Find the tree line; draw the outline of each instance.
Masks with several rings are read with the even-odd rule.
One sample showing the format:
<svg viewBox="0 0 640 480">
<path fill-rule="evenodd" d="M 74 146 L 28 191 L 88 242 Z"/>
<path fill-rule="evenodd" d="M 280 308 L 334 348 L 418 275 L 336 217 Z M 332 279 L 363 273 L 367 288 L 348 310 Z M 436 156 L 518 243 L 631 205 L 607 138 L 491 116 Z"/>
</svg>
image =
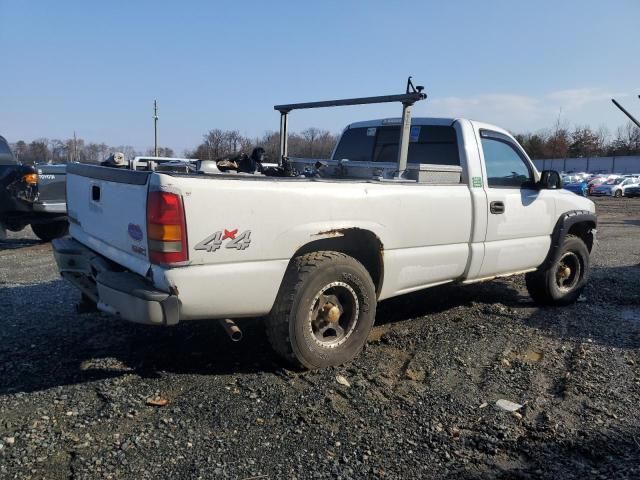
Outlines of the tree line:
<svg viewBox="0 0 640 480">
<path fill-rule="evenodd" d="M 268 131 L 261 137 L 253 139 L 243 136 L 236 130 L 226 131 L 218 129 L 213 129 L 203 135 L 203 142 L 192 151 L 185 152 L 187 157 L 205 160 L 215 160 L 233 157 L 242 153 L 250 154 L 252 149 L 258 146 L 264 148 L 268 161 L 277 162 L 280 146 L 278 132 Z M 298 133 L 289 133 L 288 138 L 288 155 L 294 157 L 317 158 L 329 158 L 337 141 L 338 136 L 327 131 L 312 127 Z"/>
<path fill-rule="evenodd" d="M 14 153 L 19 161 L 29 164 L 40 163 L 65 163 L 69 162 L 98 163 L 116 152 L 122 152 L 128 160 L 141 155 L 153 156 L 155 150 L 140 151 L 129 145 L 110 146 L 104 143 L 87 142 L 81 138 L 57 139 L 39 138 L 28 143 L 22 140 L 10 144 Z M 203 141 L 194 150 L 187 150 L 182 153 L 183 157 L 211 160 L 216 160 L 233 157 L 243 153 L 250 154 L 253 148 L 260 146 L 265 149 L 268 160 L 276 162 L 279 154 L 279 132 L 267 132 L 261 137 L 253 139 L 242 135 L 236 130 L 213 129 L 203 135 Z M 326 158 L 330 156 L 338 137 L 330 132 L 316 128 L 309 128 L 299 133 L 289 134 L 289 154 L 293 156 L 313 158 Z M 173 149 L 166 147 L 159 147 L 159 157 L 176 157 Z"/>
<path fill-rule="evenodd" d="M 140 155 L 154 155 L 152 149 L 142 153 L 129 145 L 110 146 L 104 143 L 85 142 L 82 138 L 56 139 L 39 138 L 27 143 L 23 139 L 11 144 L 14 154 L 19 161 L 29 164 L 40 163 L 65 163 L 70 162 L 93 163 L 99 163 L 110 155 L 116 152 L 123 152 L 128 159 Z M 160 147 L 159 152 L 160 156 L 168 157 L 175 156 L 172 148 Z"/>
<path fill-rule="evenodd" d="M 516 133 L 515 137 L 532 159 L 569 158 L 609 156 L 640 155 L 640 128 L 630 123 L 617 129 L 613 136 L 604 128 L 595 130 L 587 126 L 577 126 L 572 129 L 557 122 L 554 128 L 531 133 Z M 85 142 L 82 138 L 74 138 L 65 139 L 52 139 L 40 138 L 27 143 L 21 140 L 11 145 L 16 157 L 24 163 L 64 163 L 69 162 L 98 163 L 114 152 L 122 152 L 128 160 L 140 155 L 153 156 L 153 149 L 139 151 L 129 145 L 110 146 L 104 143 Z M 279 132 L 268 131 L 260 137 L 252 138 L 242 135 L 236 130 L 212 129 L 203 135 L 202 141 L 195 149 L 184 151 L 181 156 L 206 160 L 217 160 L 233 157 L 243 153 L 250 154 L 252 149 L 258 146 L 265 148 L 268 161 L 277 161 L 279 153 Z M 290 133 L 288 141 L 289 155 L 293 157 L 318 158 L 329 158 L 339 136 L 328 131 L 312 127 L 297 133 Z M 174 150 L 168 147 L 159 147 L 159 157 L 176 157 Z"/>
<path fill-rule="evenodd" d="M 640 129 L 631 123 L 618 128 L 613 136 L 604 128 L 594 130 L 587 126 L 576 126 L 572 130 L 558 123 L 553 129 L 540 131 L 535 133 L 518 134 L 514 136 L 532 159 L 569 158 L 604 156 L 640 155 Z"/>
</svg>

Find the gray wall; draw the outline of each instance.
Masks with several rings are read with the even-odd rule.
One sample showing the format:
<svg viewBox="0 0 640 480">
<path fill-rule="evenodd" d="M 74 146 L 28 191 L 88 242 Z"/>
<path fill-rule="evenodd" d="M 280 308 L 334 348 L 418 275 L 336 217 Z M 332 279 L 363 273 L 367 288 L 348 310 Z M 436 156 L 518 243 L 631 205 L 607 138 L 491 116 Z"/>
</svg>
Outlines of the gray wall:
<svg viewBox="0 0 640 480">
<path fill-rule="evenodd" d="M 572 172 L 611 173 L 640 173 L 640 156 L 620 156 L 616 157 L 591 157 L 575 158 L 534 160 L 537 170 L 556 170 L 560 172 Z"/>
</svg>

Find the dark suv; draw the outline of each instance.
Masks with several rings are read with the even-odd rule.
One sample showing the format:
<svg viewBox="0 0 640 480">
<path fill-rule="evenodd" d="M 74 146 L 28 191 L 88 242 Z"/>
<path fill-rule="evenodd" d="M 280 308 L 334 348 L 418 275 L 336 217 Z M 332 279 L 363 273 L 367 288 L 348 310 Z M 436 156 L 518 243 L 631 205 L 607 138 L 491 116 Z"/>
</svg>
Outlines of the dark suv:
<svg viewBox="0 0 640 480">
<path fill-rule="evenodd" d="M 6 140 L 0 136 L 0 235 L 5 229 L 16 232 L 30 225 L 37 236 L 45 242 L 61 236 L 67 232 L 68 226 L 66 212 L 65 178 L 66 174 L 66 165 L 38 165 L 32 166 L 19 163 L 15 158 Z"/>
</svg>

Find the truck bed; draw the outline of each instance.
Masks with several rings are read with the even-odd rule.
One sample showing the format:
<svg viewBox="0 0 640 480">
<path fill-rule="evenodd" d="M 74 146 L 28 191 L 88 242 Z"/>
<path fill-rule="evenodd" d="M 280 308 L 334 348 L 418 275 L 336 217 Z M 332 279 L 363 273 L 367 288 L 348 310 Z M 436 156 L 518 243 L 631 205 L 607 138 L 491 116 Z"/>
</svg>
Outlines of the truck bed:
<svg viewBox="0 0 640 480">
<path fill-rule="evenodd" d="M 70 234 L 84 245 L 139 275 L 150 275 L 167 291 L 177 287 L 186 307 L 183 313 L 186 318 L 211 318 L 211 308 L 195 297 L 203 295 L 203 287 L 217 302 L 217 315 L 234 317 L 263 314 L 269 311 L 287 265 L 298 249 L 311 242 L 342 235 L 345 230 L 359 229 L 375 233 L 385 257 L 384 281 L 379 296 L 384 298 L 462 277 L 469 258 L 472 223 L 471 195 L 467 185 L 431 185 L 418 183 L 356 179 L 275 178 L 256 175 L 230 174 L 202 175 L 132 171 L 85 165 L 71 165 L 68 172 Z M 182 195 L 188 231 L 189 267 L 162 268 L 151 264 L 146 246 L 147 234 L 145 211 L 148 191 L 176 191 Z M 229 237 L 221 242 L 220 248 L 210 248 L 218 232 Z M 260 280 L 251 287 L 248 300 L 246 280 L 254 275 Z M 230 245 L 233 237 L 243 237 L 247 243 Z M 93 189 L 100 189 L 99 200 L 92 199 Z"/>
</svg>

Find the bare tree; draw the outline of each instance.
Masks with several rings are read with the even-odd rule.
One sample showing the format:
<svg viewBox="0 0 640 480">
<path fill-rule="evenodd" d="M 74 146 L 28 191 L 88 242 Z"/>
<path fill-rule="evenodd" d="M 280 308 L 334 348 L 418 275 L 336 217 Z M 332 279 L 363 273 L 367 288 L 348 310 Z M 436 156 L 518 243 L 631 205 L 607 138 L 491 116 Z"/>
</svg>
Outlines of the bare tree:
<svg viewBox="0 0 640 480">
<path fill-rule="evenodd" d="M 252 140 L 244 136 L 240 138 L 239 145 L 239 151 L 242 152 L 249 153 L 254 147 Z"/>
<path fill-rule="evenodd" d="M 168 147 L 158 147 L 158 155 L 156 156 L 163 157 L 174 157 L 175 155 L 174 150 Z M 152 148 L 147 150 L 146 154 L 149 156 L 155 156 L 155 150 L 156 149 Z"/>
<path fill-rule="evenodd" d="M 208 159 L 215 159 L 220 158 L 223 150 L 223 146 L 225 139 L 225 135 L 223 131 L 219 129 L 213 129 L 204 135 L 204 143 L 207 148 L 208 152 Z"/>
<path fill-rule="evenodd" d="M 570 136 L 571 142 L 569 146 L 569 156 L 574 158 L 595 156 L 602 154 L 602 146 L 601 137 L 588 126 L 581 127 L 576 127 Z"/>
<path fill-rule="evenodd" d="M 306 142 L 307 152 L 304 153 L 311 158 L 315 157 L 314 156 L 314 142 L 322 132 L 318 128 L 312 127 L 301 132 L 302 136 Z"/>
<path fill-rule="evenodd" d="M 267 131 L 260 139 L 256 139 L 256 146 L 260 146 L 265 149 L 265 153 L 268 158 L 272 161 L 277 161 L 279 154 L 280 144 L 279 137 L 279 133 L 272 131 Z"/>
<path fill-rule="evenodd" d="M 55 163 L 63 163 L 67 161 L 69 152 L 67 146 L 65 142 L 59 139 L 50 139 L 50 145 L 49 149 L 51 153 L 51 160 Z"/>
<path fill-rule="evenodd" d="M 135 148 L 129 145 L 121 145 L 115 148 L 115 150 L 124 154 L 125 158 L 130 159 L 130 160 L 134 158 L 138 155 L 138 153 Z"/>
<path fill-rule="evenodd" d="M 28 153 L 29 149 L 27 144 L 22 140 L 20 140 L 15 144 L 14 151 L 14 152 L 16 156 L 19 161 L 27 158 Z"/>
<path fill-rule="evenodd" d="M 224 134 L 227 145 L 228 151 L 224 153 L 230 154 L 234 154 L 238 152 L 238 147 L 239 147 L 242 136 L 237 130 L 231 130 L 233 131 L 228 131 Z"/>
<path fill-rule="evenodd" d="M 49 141 L 45 138 L 41 138 L 33 141 L 29 144 L 29 148 L 28 161 L 31 163 L 47 163 L 50 159 L 50 152 L 48 147 Z"/>
<path fill-rule="evenodd" d="M 86 161 L 89 163 L 98 163 L 100 154 L 100 146 L 95 143 L 91 142 L 85 147 Z"/>
<path fill-rule="evenodd" d="M 570 138 L 567 125 L 561 120 L 561 114 L 559 114 L 554 127 L 546 142 L 545 155 L 546 158 L 567 158 L 569 154 L 569 150 Z"/>
<path fill-rule="evenodd" d="M 640 154 L 640 129 L 630 122 L 628 122 L 625 126 L 619 127 L 616 132 L 616 136 L 609 145 L 608 149 L 610 155 L 636 155 Z"/>
</svg>

